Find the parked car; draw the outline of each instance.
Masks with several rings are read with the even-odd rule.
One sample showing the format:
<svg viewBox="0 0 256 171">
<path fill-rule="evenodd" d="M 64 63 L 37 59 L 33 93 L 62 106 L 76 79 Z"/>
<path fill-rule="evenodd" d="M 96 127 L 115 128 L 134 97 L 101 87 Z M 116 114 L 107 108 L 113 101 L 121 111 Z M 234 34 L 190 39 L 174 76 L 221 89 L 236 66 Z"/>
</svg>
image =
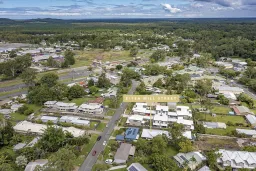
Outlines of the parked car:
<svg viewBox="0 0 256 171">
<path fill-rule="evenodd" d="M 96 151 L 95 149 L 92 154 L 92 156 L 95 156 L 97 152 Z"/>
<path fill-rule="evenodd" d="M 107 143 L 105 140 L 103 143 L 104 147 Z"/>
<path fill-rule="evenodd" d="M 98 142 L 101 138 L 101 136 L 98 136 L 97 140 Z"/>
<path fill-rule="evenodd" d="M 112 159 L 108 159 L 104 162 L 107 164 L 112 164 L 113 162 L 113 160 Z"/>
</svg>

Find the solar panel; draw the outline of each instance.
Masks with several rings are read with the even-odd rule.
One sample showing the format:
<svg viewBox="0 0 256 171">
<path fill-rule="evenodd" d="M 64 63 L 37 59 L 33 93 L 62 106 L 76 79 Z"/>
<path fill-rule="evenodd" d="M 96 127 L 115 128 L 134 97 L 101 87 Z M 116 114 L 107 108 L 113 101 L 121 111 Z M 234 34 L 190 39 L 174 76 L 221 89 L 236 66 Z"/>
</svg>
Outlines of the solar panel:
<svg viewBox="0 0 256 171">
<path fill-rule="evenodd" d="M 183 155 L 179 156 L 185 161 L 188 162 L 188 161 Z"/>
<path fill-rule="evenodd" d="M 140 171 L 138 170 L 133 166 L 132 165 L 129 169 L 129 171 Z"/>
</svg>

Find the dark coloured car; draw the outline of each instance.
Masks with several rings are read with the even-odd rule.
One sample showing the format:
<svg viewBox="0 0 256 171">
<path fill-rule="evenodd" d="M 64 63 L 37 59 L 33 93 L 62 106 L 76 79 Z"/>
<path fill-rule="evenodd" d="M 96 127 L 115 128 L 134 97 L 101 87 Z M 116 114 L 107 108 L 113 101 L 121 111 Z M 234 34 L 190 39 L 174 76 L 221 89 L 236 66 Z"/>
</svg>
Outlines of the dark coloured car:
<svg viewBox="0 0 256 171">
<path fill-rule="evenodd" d="M 95 156 L 97 152 L 94 150 L 92 154 L 92 156 Z"/>
<path fill-rule="evenodd" d="M 101 138 L 101 137 L 100 135 L 97 139 L 98 142 Z"/>
</svg>

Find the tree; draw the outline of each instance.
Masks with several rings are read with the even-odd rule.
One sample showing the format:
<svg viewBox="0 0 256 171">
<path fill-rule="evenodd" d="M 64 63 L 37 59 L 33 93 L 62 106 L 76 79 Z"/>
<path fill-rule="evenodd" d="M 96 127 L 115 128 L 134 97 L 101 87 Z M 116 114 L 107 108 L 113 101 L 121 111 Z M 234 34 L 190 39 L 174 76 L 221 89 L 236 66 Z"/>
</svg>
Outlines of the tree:
<svg viewBox="0 0 256 171">
<path fill-rule="evenodd" d="M 150 158 L 152 164 L 152 168 L 153 167 L 155 171 L 176 171 L 180 170 L 176 164 L 168 155 L 164 154 L 161 155 L 157 154 L 153 154 Z"/>
<path fill-rule="evenodd" d="M 203 79 L 205 80 L 201 80 L 197 81 L 195 86 L 196 92 L 198 92 L 199 95 L 202 96 L 202 97 L 207 95 L 212 89 L 212 81 L 208 79 Z"/>
<path fill-rule="evenodd" d="M 94 95 L 95 94 L 98 92 L 98 88 L 94 86 L 91 86 L 89 89 L 90 93 Z"/>
<path fill-rule="evenodd" d="M 166 52 L 162 50 L 158 50 L 154 52 L 150 57 L 151 61 L 154 62 L 163 61 L 164 60 L 166 56 Z"/>
<path fill-rule="evenodd" d="M 121 85 L 125 87 L 129 87 L 127 86 L 131 85 L 132 81 L 130 80 L 135 79 L 139 79 L 140 77 L 140 75 L 136 72 L 130 69 L 126 68 L 123 70 L 123 73 L 120 80 L 120 85 Z"/>
<path fill-rule="evenodd" d="M 59 67 L 59 64 L 56 60 L 55 61 L 51 55 L 47 60 L 46 65 L 50 67 Z"/>
<path fill-rule="evenodd" d="M 153 85 L 153 87 L 162 88 L 163 84 L 162 79 L 161 78 L 157 80 Z"/>
<path fill-rule="evenodd" d="M 24 168 L 27 164 L 28 162 L 26 157 L 24 156 L 19 156 L 17 157 L 15 162 L 17 166 Z"/>
<path fill-rule="evenodd" d="M 135 57 L 137 55 L 138 51 L 139 51 L 137 47 L 132 47 L 134 48 L 131 48 L 130 52 L 130 56 Z"/>
<path fill-rule="evenodd" d="M 152 139 L 152 142 L 151 147 L 152 153 L 163 154 L 167 147 L 167 143 L 163 137 L 164 136 L 160 135 L 155 137 Z"/>
<path fill-rule="evenodd" d="M 68 90 L 69 90 L 67 85 L 62 83 L 56 83 L 56 85 L 55 85 L 49 89 L 52 89 L 49 91 L 52 91 L 54 99 L 58 100 L 62 100 L 66 97 L 68 96 Z"/>
<path fill-rule="evenodd" d="M 93 168 L 93 171 L 101 171 L 108 170 L 109 169 L 109 165 L 105 164 L 95 164 Z"/>
<path fill-rule="evenodd" d="M 207 161 L 208 165 L 211 169 L 215 170 L 216 166 L 215 163 L 216 165 L 217 158 L 221 155 L 215 152 L 216 151 L 210 150 L 212 151 L 208 151 L 206 154 L 208 160 Z"/>
<path fill-rule="evenodd" d="M 40 80 L 39 82 L 44 85 L 47 85 L 48 87 L 52 87 L 57 84 L 57 82 L 59 78 L 57 74 L 53 73 L 46 73 L 48 74 L 44 74 Z"/>
<path fill-rule="evenodd" d="M 43 85 L 37 86 L 32 88 L 32 89 L 29 90 L 28 95 L 27 97 L 29 102 L 34 104 L 43 105 L 46 101 L 57 100 L 55 96 L 54 97 L 54 93 L 51 88 L 50 88 L 46 85 L 45 84 Z"/>
<path fill-rule="evenodd" d="M 70 87 L 68 91 L 68 98 L 71 99 L 76 98 L 80 98 L 85 95 L 85 93 L 84 88 L 79 85 L 75 85 L 71 87 Z"/>
<path fill-rule="evenodd" d="M 95 84 L 93 79 L 90 79 L 88 82 L 88 87 L 94 86 Z"/>
<path fill-rule="evenodd" d="M 186 140 L 178 143 L 180 144 L 178 144 L 180 148 L 180 152 L 185 153 L 187 153 L 193 151 L 193 146 L 190 140 L 188 139 L 184 139 Z"/>
<path fill-rule="evenodd" d="M 47 164 L 44 166 L 43 167 L 45 171 L 49 169 L 51 170 L 52 169 L 58 171 L 73 171 L 75 166 L 76 155 L 71 150 L 63 148 L 61 148 L 55 153 L 50 156 Z"/>
<path fill-rule="evenodd" d="M 9 57 L 12 58 L 16 57 L 17 55 L 15 51 L 13 50 L 9 53 Z"/>
<path fill-rule="evenodd" d="M 33 86 L 35 84 L 36 74 L 37 74 L 35 70 L 30 68 L 26 68 L 22 73 L 20 76 L 21 76 L 22 80 L 25 84 L 29 86 Z"/>
<path fill-rule="evenodd" d="M 44 132 L 41 139 L 38 142 L 38 148 L 39 146 L 42 150 L 43 149 L 48 152 L 53 152 L 58 151 L 58 149 L 66 144 L 66 135 L 62 128 L 57 128 L 53 126 L 48 126 L 46 130 Z"/>
<path fill-rule="evenodd" d="M 228 97 L 227 99 L 224 95 L 218 95 L 217 99 L 219 100 L 220 104 L 226 105 L 230 104 L 229 103 Z"/>
<path fill-rule="evenodd" d="M 66 62 L 67 60 L 67 64 L 70 65 L 74 65 L 75 63 L 75 58 L 74 57 L 75 55 L 72 51 L 68 50 L 66 52 L 65 50 L 64 58 Z"/>
<path fill-rule="evenodd" d="M 105 73 L 102 73 L 98 79 L 97 87 L 98 86 L 100 88 L 107 88 L 111 86 L 110 80 L 106 78 L 106 77 Z"/>
<path fill-rule="evenodd" d="M 121 65 L 117 65 L 116 68 L 118 70 L 120 70 L 124 67 Z"/>
</svg>

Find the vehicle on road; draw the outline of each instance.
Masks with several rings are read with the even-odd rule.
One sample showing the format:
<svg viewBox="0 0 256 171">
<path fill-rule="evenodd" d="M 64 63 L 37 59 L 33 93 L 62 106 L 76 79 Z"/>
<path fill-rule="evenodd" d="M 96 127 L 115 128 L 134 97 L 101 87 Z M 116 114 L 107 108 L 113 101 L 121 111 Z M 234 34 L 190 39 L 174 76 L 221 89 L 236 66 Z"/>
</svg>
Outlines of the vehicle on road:
<svg viewBox="0 0 256 171">
<path fill-rule="evenodd" d="M 97 152 L 96 151 L 95 149 L 92 154 L 92 156 L 95 156 Z"/>
<path fill-rule="evenodd" d="M 103 143 L 104 147 L 107 143 L 105 140 Z"/>
<path fill-rule="evenodd" d="M 113 162 L 113 160 L 112 159 L 108 159 L 104 162 L 107 164 L 112 164 Z"/>
<path fill-rule="evenodd" d="M 98 142 L 101 138 L 101 136 L 98 136 L 97 140 Z"/>
</svg>

